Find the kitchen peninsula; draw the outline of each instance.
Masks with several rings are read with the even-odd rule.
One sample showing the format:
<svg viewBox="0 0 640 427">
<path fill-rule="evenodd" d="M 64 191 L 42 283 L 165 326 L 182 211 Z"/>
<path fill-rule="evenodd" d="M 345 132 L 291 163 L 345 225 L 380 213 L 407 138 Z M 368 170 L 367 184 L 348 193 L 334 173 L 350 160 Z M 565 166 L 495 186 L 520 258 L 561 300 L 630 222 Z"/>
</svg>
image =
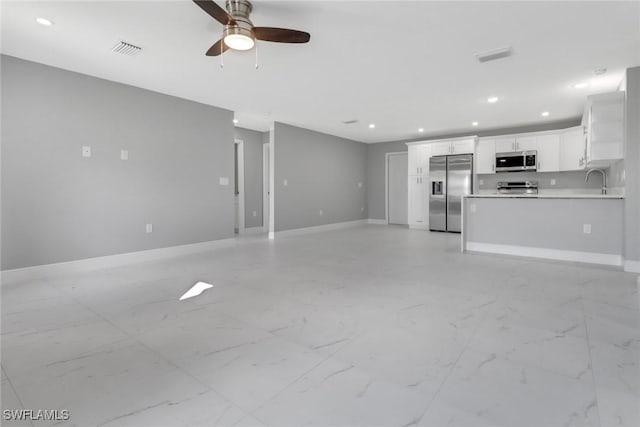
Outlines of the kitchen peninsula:
<svg viewBox="0 0 640 427">
<path fill-rule="evenodd" d="M 624 200 L 622 195 L 581 194 L 546 194 L 524 195 L 498 194 L 477 194 L 464 197 L 463 212 L 462 251 L 466 251 L 491 253 L 619 266 L 623 264 L 623 204 Z"/>
</svg>

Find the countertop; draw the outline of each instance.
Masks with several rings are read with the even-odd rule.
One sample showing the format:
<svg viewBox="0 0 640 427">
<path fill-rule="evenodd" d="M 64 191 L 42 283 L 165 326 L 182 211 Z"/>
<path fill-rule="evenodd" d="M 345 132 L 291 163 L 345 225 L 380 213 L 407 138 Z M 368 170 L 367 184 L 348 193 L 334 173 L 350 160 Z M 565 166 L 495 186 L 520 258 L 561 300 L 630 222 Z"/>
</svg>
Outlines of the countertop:
<svg viewBox="0 0 640 427">
<path fill-rule="evenodd" d="M 609 194 L 605 195 L 599 194 L 591 194 L 587 193 L 583 194 L 578 193 L 574 194 L 553 193 L 527 194 L 508 194 L 487 193 L 483 194 L 473 194 L 464 196 L 468 198 L 516 198 L 539 199 L 624 199 L 624 195 L 620 194 Z"/>
</svg>

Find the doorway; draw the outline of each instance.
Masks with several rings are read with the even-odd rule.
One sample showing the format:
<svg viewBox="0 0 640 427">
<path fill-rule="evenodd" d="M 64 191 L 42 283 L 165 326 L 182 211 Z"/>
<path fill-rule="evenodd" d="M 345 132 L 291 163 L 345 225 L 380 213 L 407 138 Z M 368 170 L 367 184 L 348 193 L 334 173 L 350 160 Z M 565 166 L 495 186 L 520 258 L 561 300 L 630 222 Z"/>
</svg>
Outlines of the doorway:
<svg viewBox="0 0 640 427">
<path fill-rule="evenodd" d="M 386 216 L 388 224 L 404 225 L 408 225 L 408 152 L 403 152 L 399 153 L 386 153 L 386 202 Z"/>
</svg>

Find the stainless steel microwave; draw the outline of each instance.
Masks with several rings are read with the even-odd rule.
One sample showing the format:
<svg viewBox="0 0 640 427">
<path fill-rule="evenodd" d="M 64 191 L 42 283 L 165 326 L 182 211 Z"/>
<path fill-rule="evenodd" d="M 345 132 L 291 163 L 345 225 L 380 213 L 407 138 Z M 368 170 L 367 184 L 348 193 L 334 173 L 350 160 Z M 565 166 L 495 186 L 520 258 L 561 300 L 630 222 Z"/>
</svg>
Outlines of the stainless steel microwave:
<svg viewBox="0 0 640 427">
<path fill-rule="evenodd" d="M 510 152 L 500 153 L 496 153 L 496 159 L 495 168 L 496 172 L 506 172 L 529 171 L 537 171 L 537 151 L 532 151 Z"/>
</svg>

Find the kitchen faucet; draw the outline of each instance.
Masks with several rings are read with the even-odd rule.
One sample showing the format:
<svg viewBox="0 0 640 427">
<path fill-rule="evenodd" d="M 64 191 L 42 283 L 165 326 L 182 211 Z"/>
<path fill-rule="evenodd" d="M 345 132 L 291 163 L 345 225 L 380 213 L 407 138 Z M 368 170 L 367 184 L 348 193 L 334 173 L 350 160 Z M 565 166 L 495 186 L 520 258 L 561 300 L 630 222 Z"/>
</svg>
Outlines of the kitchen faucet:
<svg viewBox="0 0 640 427">
<path fill-rule="evenodd" d="M 586 174 L 585 179 L 585 183 L 588 182 L 589 177 L 592 172 L 600 172 L 602 176 L 602 194 L 605 195 L 607 194 L 606 175 L 603 169 L 589 169 Z"/>
</svg>

